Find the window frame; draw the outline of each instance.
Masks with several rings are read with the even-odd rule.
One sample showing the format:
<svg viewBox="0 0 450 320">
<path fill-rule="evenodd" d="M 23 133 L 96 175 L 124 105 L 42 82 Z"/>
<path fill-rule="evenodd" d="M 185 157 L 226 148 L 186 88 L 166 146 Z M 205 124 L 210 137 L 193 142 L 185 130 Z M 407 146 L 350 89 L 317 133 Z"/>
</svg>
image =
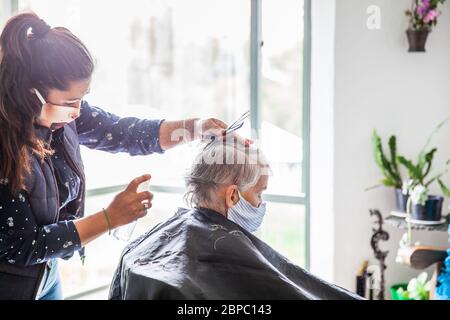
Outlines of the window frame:
<svg viewBox="0 0 450 320">
<path fill-rule="evenodd" d="M 302 138 L 303 142 L 302 181 L 302 194 L 298 196 L 289 196 L 270 194 L 264 194 L 265 200 L 273 202 L 304 205 L 305 209 L 305 269 L 310 270 L 310 96 L 311 74 L 311 0 L 304 0 L 303 43 L 303 99 L 302 103 L 303 115 L 303 127 Z M 251 66 L 250 83 L 250 94 L 252 138 L 256 139 L 260 138 L 261 124 L 262 119 L 261 114 L 262 107 L 261 102 L 261 88 L 262 78 L 261 74 L 262 66 L 262 56 L 261 49 L 264 43 L 262 35 L 262 0 L 251 0 L 251 31 L 250 62 Z"/>
</svg>

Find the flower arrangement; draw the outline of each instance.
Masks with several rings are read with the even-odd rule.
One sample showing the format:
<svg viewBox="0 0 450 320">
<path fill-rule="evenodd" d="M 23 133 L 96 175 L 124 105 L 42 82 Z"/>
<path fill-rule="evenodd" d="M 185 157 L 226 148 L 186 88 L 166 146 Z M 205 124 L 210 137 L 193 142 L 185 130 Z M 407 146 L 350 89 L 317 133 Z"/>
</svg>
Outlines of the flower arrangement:
<svg viewBox="0 0 450 320">
<path fill-rule="evenodd" d="M 412 3 L 411 9 L 406 11 L 406 14 L 409 18 L 409 27 L 406 32 L 409 44 L 409 52 L 425 52 L 425 46 L 428 35 L 435 26 L 441 13 L 438 9 L 438 6 L 443 4 L 446 0 L 413 0 Z"/>
<path fill-rule="evenodd" d="M 441 11 L 438 10 L 438 5 L 443 3 L 447 0 L 413 0 L 411 9 L 406 11 L 406 15 L 410 18 L 409 23 L 409 27 L 413 30 L 426 30 L 430 31 L 437 24 L 438 18 L 441 14 Z"/>
</svg>

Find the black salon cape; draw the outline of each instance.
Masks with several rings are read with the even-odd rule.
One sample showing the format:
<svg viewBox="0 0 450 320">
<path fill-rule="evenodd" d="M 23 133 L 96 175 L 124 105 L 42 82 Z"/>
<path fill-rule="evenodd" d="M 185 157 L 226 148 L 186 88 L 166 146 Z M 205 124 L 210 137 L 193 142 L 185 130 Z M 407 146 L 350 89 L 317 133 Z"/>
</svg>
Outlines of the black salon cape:
<svg viewBox="0 0 450 320">
<path fill-rule="evenodd" d="M 291 262 L 253 235 L 218 213 L 208 209 L 180 209 L 174 216 L 154 228 L 128 245 L 124 251 L 110 287 L 109 299 L 270 299 L 360 299 L 357 295 L 319 279 Z"/>
</svg>

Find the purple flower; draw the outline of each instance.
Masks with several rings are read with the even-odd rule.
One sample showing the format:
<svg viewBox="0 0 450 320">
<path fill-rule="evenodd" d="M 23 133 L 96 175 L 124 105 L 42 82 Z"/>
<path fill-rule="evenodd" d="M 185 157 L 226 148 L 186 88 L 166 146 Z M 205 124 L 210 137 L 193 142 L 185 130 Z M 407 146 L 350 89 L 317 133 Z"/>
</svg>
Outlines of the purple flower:
<svg viewBox="0 0 450 320">
<path fill-rule="evenodd" d="M 428 23 L 427 24 L 435 20 L 436 20 L 439 15 L 439 14 L 438 10 L 434 9 L 432 10 L 430 10 L 423 19 L 424 23 Z"/>
<path fill-rule="evenodd" d="M 416 11 L 416 13 L 421 17 L 422 17 L 429 11 L 430 7 L 430 0 L 424 0 L 417 6 Z"/>
</svg>

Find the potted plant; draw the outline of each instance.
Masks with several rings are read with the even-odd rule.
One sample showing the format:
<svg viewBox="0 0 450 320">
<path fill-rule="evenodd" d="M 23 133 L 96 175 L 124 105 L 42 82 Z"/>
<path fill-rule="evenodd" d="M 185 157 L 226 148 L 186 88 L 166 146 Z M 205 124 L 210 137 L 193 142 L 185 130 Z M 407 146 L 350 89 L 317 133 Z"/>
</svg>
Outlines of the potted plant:
<svg viewBox="0 0 450 320">
<path fill-rule="evenodd" d="M 443 197 L 429 194 L 429 187 L 434 183 L 438 183 L 443 195 L 450 198 L 450 191 L 442 179 L 447 170 L 450 159 L 446 164 L 445 169 L 441 172 L 429 178 L 428 177 L 431 173 L 434 156 L 437 152 L 437 148 L 429 148 L 432 138 L 448 120 L 447 118 L 437 126 L 428 138 L 424 147 L 419 154 L 416 162 L 406 158 L 405 156 L 397 154 L 397 140 L 395 135 L 391 136 L 388 141 L 389 151 L 389 157 L 385 155 L 382 140 L 375 129 L 372 136 L 372 143 L 374 158 L 383 175 L 383 179 L 380 181 L 381 185 L 395 188 L 396 203 L 397 211 L 404 213 L 412 210 L 413 219 L 429 221 L 440 221 L 442 209 Z M 404 167 L 408 173 L 408 179 L 403 180 L 400 168 Z"/>
<path fill-rule="evenodd" d="M 442 208 L 444 197 L 440 196 L 432 195 L 428 195 L 428 190 L 422 185 L 418 185 L 412 190 L 411 195 L 411 204 L 412 202 L 411 215 L 412 219 L 416 220 L 425 221 L 437 222 L 441 221 L 442 217 Z M 449 197 L 448 190 L 445 195 Z"/>
<path fill-rule="evenodd" d="M 372 141 L 373 153 L 376 163 L 380 169 L 383 177 L 379 184 L 394 188 L 397 211 L 406 212 L 408 196 L 407 192 L 408 188 L 404 188 L 402 176 L 399 170 L 399 164 L 397 154 L 397 141 L 395 135 L 390 136 L 388 141 L 389 153 L 389 157 L 386 157 L 383 146 L 382 141 L 376 130 L 373 130 Z"/>
<path fill-rule="evenodd" d="M 409 27 L 406 32 L 409 44 L 409 52 L 425 52 L 425 45 L 427 38 L 433 27 L 437 25 L 437 20 L 441 13 L 438 9 L 438 4 L 442 4 L 447 0 L 413 0 L 412 2 L 411 9 L 407 10 L 406 14 L 409 18 Z"/>
<path fill-rule="evenodd" d="M 395 285 L 390 288 L 391 296 L 393 300 L 429 300 L 431 284 L 431 280 L 427 280 L 428 275 L 425 271 L 416 278 L 411 279 L 408 284 L 401 284 Z"/>
<path fill-rule="evenodd" d="M 411 300 L 409 297 L 409 295 L 407 289 L 408 284 L 406 283 L 399 283 L 401 284 L 396 284 L 390 287 L 391 299 L 394 300 Z"/>
<path fill-rule="evenodd" d="M 442 216 L 442 208 L 444 197 L 450 197 L 450 191 L 441 178 L 447 173 L 450 160 L 447 161 L 444 170 L 428 179 L 428 177 L 431 172 L 434 156 L 438 148 L 427 149 L 434 134 L 448 121 L 446 119 L 437 126 L 428 139 L 425 146 L 420 152 L 416 163 L 401 155 L 397 156 L 399 164 L 407 169 L 409 177 L 409 181 L 403 186 L 410 198 L 407 207 L 407 212 L 411 214 L 412 219 L 424 221 L 440 221 Z M 429 195 L 429 187 L 434 183 L 438 183 L 443 196 L 439 195 Z"/>
</svg>

